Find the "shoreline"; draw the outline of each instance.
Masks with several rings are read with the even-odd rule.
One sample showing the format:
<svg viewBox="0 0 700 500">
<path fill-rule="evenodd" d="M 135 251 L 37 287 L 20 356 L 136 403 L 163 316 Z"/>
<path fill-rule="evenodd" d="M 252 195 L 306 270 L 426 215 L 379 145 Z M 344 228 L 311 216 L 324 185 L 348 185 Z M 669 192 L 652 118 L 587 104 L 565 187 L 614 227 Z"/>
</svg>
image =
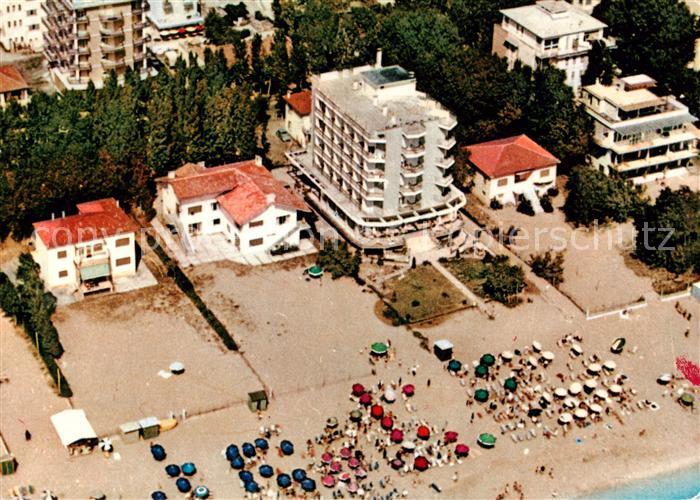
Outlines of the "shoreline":
<svg viewBox="0 0 700 500">
<path fill-rule="evenodd" d="M 681 457 L 669 463 L 657 465 L 650 470 L 645 469 L 645 472 L 633 472 L 627 475 L 624 479 L 615 481 L 610 479 L 604 484 L 588 490 L 574 496 L 577 499 L 589 498 L 596 495 L 616 489 L 631 486 L 635 483 L 648 480 L 660 479 L 664 476 L 683 472 L 695 467 L 700 467 L 700 458 L 692 457 Z"/>
</svg>

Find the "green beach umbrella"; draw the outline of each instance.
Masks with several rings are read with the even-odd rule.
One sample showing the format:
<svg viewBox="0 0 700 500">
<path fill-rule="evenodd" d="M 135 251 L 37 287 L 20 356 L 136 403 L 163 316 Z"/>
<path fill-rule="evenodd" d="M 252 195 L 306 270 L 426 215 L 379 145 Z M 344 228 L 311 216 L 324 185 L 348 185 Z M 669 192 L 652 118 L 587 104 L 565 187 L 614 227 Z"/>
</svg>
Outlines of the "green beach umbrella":
<svg viewBox="0 0 700 500">
<path fill-rule="evenodd" d="M 488 353 L 482 356 L 479 363 L 487 367 L 493 366 L 495 363 L 495 358 L 492 354 Z"/>
<path fill-rule="evenodd" d="M 353 421 L 360 421 L 362 417 L 362 412 L 358 410 L 354 410 L 350 412 L 350 419 Z"/>
<path fill-rule="evenodd" d="M 478 444 L 485 448 L 494 448 L 496 441 L 496 437 L 489 433 L 483 433 L 479 435 L 477 440 Z"/>
<path fill-rule="evenodd" d="M 323 274 L 323 270 L 320 266 L 316 265 L 314 265 L 307 269 L 307 273 L 312 277 L 315 278 L 321 277 Z"/>
<path fill-rule="evenodd" d="M 512 392 L 516 390 L 517 386 L 517 382 L 515 378 L 511 377 L 505 380 L 504 384 L 504 388 L 507 390 Z"/>
<path fill-rule="evenodd" d="M 489 397 L 489 393 L 487 390 L 483 389 L 477 389 L 474 394 L 475 401 L 482 402 L 482 403 L 487 401 Z"/>
<path fill-rule="evenodd" d="M 680 396 L 680 400 L 684 405 L 689 406 L 693 405 L 694 401 L 694 396 L 689 393 L 685 393 Z"/>
<path fill-rule="evenodd" d="M 375 342 L 370 346 L 371 348 L 371 352 L 374 354 L 378 355 L 382 355 L 386 354 L 388 350 L 388 346 L 385 344 L 381 342 Z"/>
<path fill-rule="evenodd" d="M 477 377 L 483 378 L 487 376 L 488 374 L 488 368 L 482 364 L 480 364 L 475 368 L 475 372 L 474 372 Z"/>
<path fill-rule="evenodd" d="M 458 371 L 462 368 L 462 364 L 460 361 L 452 359 L 448 364 L 448 367 L 447 367 L 449 371 L 457 372 Z"/>
</svg>

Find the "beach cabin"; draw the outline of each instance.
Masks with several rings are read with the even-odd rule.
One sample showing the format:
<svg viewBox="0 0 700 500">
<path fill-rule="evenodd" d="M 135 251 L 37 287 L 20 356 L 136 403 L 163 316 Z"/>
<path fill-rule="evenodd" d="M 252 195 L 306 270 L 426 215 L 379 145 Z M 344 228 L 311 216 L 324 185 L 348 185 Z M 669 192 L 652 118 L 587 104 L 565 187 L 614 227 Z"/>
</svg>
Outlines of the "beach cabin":
<svg viewBox="0 0 700 500">
<path fill-rule="evenodd" d="M 61 442 L 71 455 L 91 453 L 98 442 L 97 435 L 88 420 L 84 411 L 80 409 L 68 409 L 53 415 L 50 418 Z"/>
</svg>

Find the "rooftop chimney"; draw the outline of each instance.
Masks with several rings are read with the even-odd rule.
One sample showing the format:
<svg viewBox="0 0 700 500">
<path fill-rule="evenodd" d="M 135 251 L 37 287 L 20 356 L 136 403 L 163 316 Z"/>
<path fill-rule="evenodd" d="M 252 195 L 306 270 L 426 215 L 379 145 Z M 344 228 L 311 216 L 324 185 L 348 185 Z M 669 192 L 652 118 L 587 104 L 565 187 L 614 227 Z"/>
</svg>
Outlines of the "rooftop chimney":
<svg viewBox="0 0 700 500">
<path fill-rule="evenodd" d="M 262 156 L 256 155 L 254 159 L 256 165 L 259 166 L 263 166 Z"/>
<path fill-rule="evenodd" d="M 276 197 L 274 193 L 269 193 L 267 194 L 266 195 L 266 201 L 269 203 L 274 203 Z"/>
<path fill-rule="evenodd" d="M 382 50 L 381 48 L 377 50 L 376 55 L 376 61 L 375 66 L 378 67 L 382 67 Z"/>
</svg>

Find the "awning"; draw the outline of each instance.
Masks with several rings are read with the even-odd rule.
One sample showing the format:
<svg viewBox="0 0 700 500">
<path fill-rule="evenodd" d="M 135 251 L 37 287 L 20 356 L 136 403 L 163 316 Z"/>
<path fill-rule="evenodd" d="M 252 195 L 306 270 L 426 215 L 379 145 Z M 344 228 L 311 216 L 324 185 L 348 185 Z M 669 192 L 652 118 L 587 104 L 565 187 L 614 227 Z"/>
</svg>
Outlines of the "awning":
<svg viewBox="0 0 700 500">
<path fill-rule="evenodd" d="M 52 422 L 63 445 L 67 448 L 81 441 L 85 441 L 97 443 L 97 436 L 91 425 L 87 419 L 84 410 L 76 409 L 65 410 L 50 417 Z"/>
<path fill-rule="evenodd" d="M 647 131 L 660 129 L 697 121 L 697 118 L 690 114 L 686 113 L 677 116 L 665 117 L 662 116 L 655 119 L 648 117 L 641 123 L 625 125 L 624 123 L 614 127 L 614 131 L 622 135 L 631 135 Z"/>
<path fill-rule="evenodd" d="M 98 278 L 108 276 L 110 275 L 110 269 L 108 263 L 103 263 L 84 267 L 80 269 L 81 280 L 84 281 Z"/>
</svg>

